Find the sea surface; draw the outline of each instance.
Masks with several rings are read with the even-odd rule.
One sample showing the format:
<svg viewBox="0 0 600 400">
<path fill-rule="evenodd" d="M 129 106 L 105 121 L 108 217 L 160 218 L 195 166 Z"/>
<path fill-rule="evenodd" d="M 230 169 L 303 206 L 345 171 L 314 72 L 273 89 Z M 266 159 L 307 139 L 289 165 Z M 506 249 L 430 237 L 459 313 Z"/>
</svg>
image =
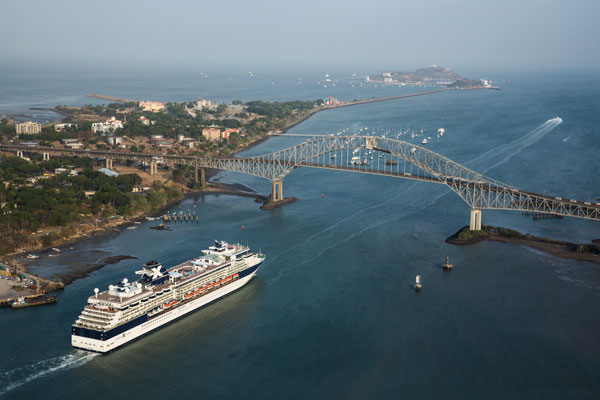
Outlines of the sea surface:
<svg viewBox="0 0 600 400">
<path fill-rule="evenodd" d="M 29 266 L 32 271 L 49 277 L 79 263 L 97 262 L 110 255 L 131 255 L 139 258 L 106 266 L 64 288 L 56 304 L 22 310 L 0 309 L 0 397 L 9 399 L 152 398 L 273 399 L 389 398 L 446 399 L 600 399 L 600 267 L 595 264 L 556 258 L 525 246 L 488 242 L 462 247 L 445 244 L 444 239 L 469 222 L 469 208 L 457 195 L 441 185 L 345 172 L 300 168 L 284 179 L 284 195 L 298 197 L 300 201 L 279 209 L 263 212 L 252 199 L 225 195 L 189 197 L 171 210 L 195 211 L 200 223 L 171 224 L 171 232 L 149 230 L 156 221 L 144 221 L 138 228 L 89 239 L 51 259 L 45 254 Z M 600 198 L 600 139 L 600 76 L 592 74 L 529 74 L 513 72 L 494 76 L 470 75 L 494 79 L 504 90 L 454 91 L 320 112 L 292 129 L 291 133 L 329 134 L 343 131 L 394 135 L 407 130 L 433 136 L 427 147 L 494 178 L 526 190 L 589 201 Z M 141 263 L 156 259 L 169 266 L 195 256 L 215 239 L 246 243 L 268 256 L 255 279 L 237 293 L 108 355 L 95 355 L 70 348 L 70 327 L 92 293 L 126 277 L 131 279 Z M 207 72 L 209 77 L 116 77 L 39 76 L 37 81 L 18 74 L 0 74 L 0 113 L 31 115 L 28 107 L 94 103 L 85 94 L 95 92 L 124 97 L 168 101 L 207 98 L 217 101 L 260 99 L 274 100 L 311 99 L 332 95 L 345 100 L 403 93 L 424 89 L 352 85 L 350 72 L 324 71 L 305 75 L 302 84 L 297 83 L 298 74 L 263 75 L 259 81 L 245 72 L 232 76 Z M 518 212 L 483 210 L 483 222 L 546 237 L 584 242 L 600 237 L 600 223 L 576 219 L 535 220 Z M 224 171 L 213 179 L 243 184 L 265 195 L 270 189 L 267 180 Z M 302 137 L 276 137 L 246 151 L 246 155 L 261 154 L 295 145 Z M 334 88 L 316 84 L 327 73 L 339 82 Z M 416 294 L 412 287 L 417 273 L 422 276 L 423 290 Z M 447 254 L 455 268 L 449 273 L 440 268 Z M 434 133 L 443 126 L 446 134 L 438 139 Z M 412 139 L 406 135 L 402 138 L 419 144 L 423 136 Z M 563 123 L 547 122 L 557 116 Z"/>
</svg>

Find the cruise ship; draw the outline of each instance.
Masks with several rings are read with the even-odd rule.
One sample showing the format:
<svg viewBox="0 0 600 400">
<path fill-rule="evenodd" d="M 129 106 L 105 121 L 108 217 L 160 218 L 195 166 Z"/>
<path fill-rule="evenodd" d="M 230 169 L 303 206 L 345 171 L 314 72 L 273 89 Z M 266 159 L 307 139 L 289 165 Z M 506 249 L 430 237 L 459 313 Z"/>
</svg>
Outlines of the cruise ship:
<svg viewBox="0 0 600 400">
<path fill-rule="evenodd" d="M 138 281 L 130 282 L 126 278 L 116 285 L 110 285 L 106 291 L 101 292 L 96 287 L 79 317 L 72 326 L 72 345 L 77 348 L 100 353 L 109 352 L 180 318 L 242 287 L 251 280 L 265 259 L 264 254 L 252 252 L 249 247 L 238 244 L 229 244 L 223 241 L 215 241 L 214 245 L 203 251 L 200 256 L 168 269 L 156 261 L 150 261 L 135 273 L 141 276 Z"/>
</svg>

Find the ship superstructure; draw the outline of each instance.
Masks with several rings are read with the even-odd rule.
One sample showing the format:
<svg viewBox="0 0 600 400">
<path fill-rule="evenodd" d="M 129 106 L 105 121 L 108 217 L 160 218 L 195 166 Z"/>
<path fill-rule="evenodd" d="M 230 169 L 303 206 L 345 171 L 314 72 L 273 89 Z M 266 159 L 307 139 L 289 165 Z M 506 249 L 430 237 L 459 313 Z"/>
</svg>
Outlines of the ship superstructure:
<svg viewBox="0 0 600 400">
<path fill-rule="evenodd" d="M 229 244 L 223 241 L 215 241 L 214 245 L 202 251 L 202 255 L 168 269 L 156 261 L 147 262 L 136 274 L 141 275 L 139 280 L 130 283 L 126 277 L 118 285 L 110 285 L 108 290 L 101 292 L 96 288 L 79 317 L 72 326 L 72 345 L 78 348 L 103 353 L 110 351 L 173 321 L 242 287 L 254 276 L 265 258 L 263 254 L 251 252 L 249 247 L 238 244 Z"/>
</svg>

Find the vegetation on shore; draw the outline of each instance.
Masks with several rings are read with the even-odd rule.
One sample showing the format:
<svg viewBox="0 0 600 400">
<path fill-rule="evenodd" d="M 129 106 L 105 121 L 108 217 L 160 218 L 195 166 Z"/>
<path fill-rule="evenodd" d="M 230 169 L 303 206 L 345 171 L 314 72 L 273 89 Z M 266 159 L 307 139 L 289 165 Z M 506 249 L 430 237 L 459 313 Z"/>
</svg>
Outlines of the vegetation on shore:
<svg viewBox="0 0 600 400">
<path fill-rule="evenodd" d="M 486 240 L 501 240 L 526 242 L 551 245 L 560 246 L 572 254 L 583 255 L 600 256 L 600 246 L 595 243 L 585 243 L 581 244 L 546 238 L 539 237 L 528 234 L 524 234 L 512 229 L 501 227 L 485 226 L 479 231 L 470 230 L 466 225 L 453 235 L 446 239 L 447 243 L 458 245 L 468 245 L 480 242 Z"/>
<path fill-rule="evenodd" d="M 122 174 L 118 176 L 108 176 L 101 172 L 92 170 L 92 160 L 87 158 L 54 158 L 50 160 L 31 163 L 17 157 L 6 157 L 0 161 L 0 202 L 1 206 L 0 235 L 3 239 L 0 243 L 0 254 L 6 254 L 19 248 L 35 244 L 36 239 L 43 247 L 49 247 L 59 239 L 69 237 L 78 231 L 110 219 L 137 215 L 159 209 L 171 200 L 180 196 L 180 192 L 176 189 L 156 183 L 151 189 L 142 193 L 133 193 L 134 186 L 141 184 L 141 178 L 136 174 Z M 55 169 L 64 166 L 72 166 L 77 173 L 72 175 L 67 172 L 55 174 Z M 42 229 L 50 231 L 35 238 L 30 235 Z"/>
</svg>

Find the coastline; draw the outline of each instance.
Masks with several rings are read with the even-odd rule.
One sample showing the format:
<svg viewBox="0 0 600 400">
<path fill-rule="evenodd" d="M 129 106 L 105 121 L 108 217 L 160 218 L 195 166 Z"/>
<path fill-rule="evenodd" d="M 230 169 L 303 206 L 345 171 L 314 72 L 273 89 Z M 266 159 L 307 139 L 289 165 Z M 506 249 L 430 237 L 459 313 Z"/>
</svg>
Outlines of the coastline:
<svg viewBox="0 0 600 400">
<path fill-rule="evenodd" d="M 201 190 L 186 191 L 163 206 L 156 210 L 141 213 L 118 220 L 106 221 L 101 225 L 85 232 L 75 234 L 68 237 L 59 239 L 50 246 L 37 245 L 22 249 L 26 252 L 48 251 L 53 247 L 65 247 L 84 240 L 112 233 L 143 219 L 148 216 L 155 215 L 160 217 L 166 211 L 186 198 L 201 195 L 230 195 L 254 198 L 256 203 L 262 203 L 261 209 L 268 210 L 291 204 L 299 199 L 293 197 L 284 199 L 281 203 L 275 204 L 269 202 L 269 196 L 242 190 L 234 185 L 229 185 L 216 182 L 212 182 L 210 186 Z M 434 90 L 380 98 L 376 98 L 336 104 L 331 106 L 321 106 L 309 111 L 297 120 L 289 124 L 276 133 L 281 134 L 308 119 L 318 112 L 333 109 L 371 103 L 420 96 L 443 92 L 452 89 L 443 88 Z M 92 272 L 104 266 L 108 263 L 92 264 L 89 268 L 81 268 L 73 273 L 60 276 L 60 281 L 45 280 L 51 282 L 68 284 L 79 278 L 87 276 Z M 15 259 L 23 251 L 10 253 L 0 258 L 18 270 L 27 273 L 27 269 Z M 226 156 L 231 156 L 256 146 L 272 137 L 272 134 L 267 134 L 250 143 L 227 154 Z M 114 101 L 125 100 L 103 95 L 88 95 L 92 97 L 101 98 Z M 220 170 L 208 169 L 206 173 L 207 180 L 217 174 Z M 56 107 L 52 109 L 43 109 L 56 112 L 60 115 L 65 115 L 65 111 L 59 112 Z"/>
<path fill-rule="evenodd" d="M 505 243 L 528 246 L 541 251 L 555 257 L 600 264 L 600 247 L 595 243 L 598 239 L 594 239 L 591 244 L 581 244 L 539 237 L 518 232 L 513 230 L 501 227 L 484 226 L 481 231 L 470 231 L 466 225 L 444 241 L 450 244 L 462 246 L 473 245 L 488 240 Z"/>
<path fill-rule="evenodd" d="M 49 251 L 54 247 L 61 249 L 76 243 L 114 233 L 116 228 L 124 228 L 132 225 L 137 221 L 141 221 L 147 216 L 155 215 L 155 218 L 161 218 L 165 212 L 187 198 L 192 198 L 197 196 L 216 195 L 228 195 L 251 198 L 254 198 L 257 203 L 267 203 L 270 197 L 248 191 L 244 191 L 241 186 L 218 183 L 215 183 L 216 186 L 212 186 L 203 190 L 186 192 L 166 204 L 159 209 L 124 219 L 113 225 L 100 227 L 94 231 L 88 232 L 86 236 L 77 235 L 61 240 L 59 240 L 50 247 L 40 246 L 34 250 L 46 252 Z M 9 265 L 14 268 L 20 273 L 24 273 L 33 277 L 41 282 L 44 282 L 45 286 L 51 290 L 57 290 L 62 289 L 76 280 L 82 278 L 89 276 L 91 273 L 108 265 L 115 264 L 125 259 L 133 259 L 137 258 L 129 255 L 118 255 L 108 256 L 99 263 L 90 264 L 73 268 L 69 273 L 59 275 L 57 280 L 43 278 L 29 273 L 26 267 L 20 261 L 16 259 L 20 253 L 12 253 L 2 257 L 3 263 Z"/>
</svg>

